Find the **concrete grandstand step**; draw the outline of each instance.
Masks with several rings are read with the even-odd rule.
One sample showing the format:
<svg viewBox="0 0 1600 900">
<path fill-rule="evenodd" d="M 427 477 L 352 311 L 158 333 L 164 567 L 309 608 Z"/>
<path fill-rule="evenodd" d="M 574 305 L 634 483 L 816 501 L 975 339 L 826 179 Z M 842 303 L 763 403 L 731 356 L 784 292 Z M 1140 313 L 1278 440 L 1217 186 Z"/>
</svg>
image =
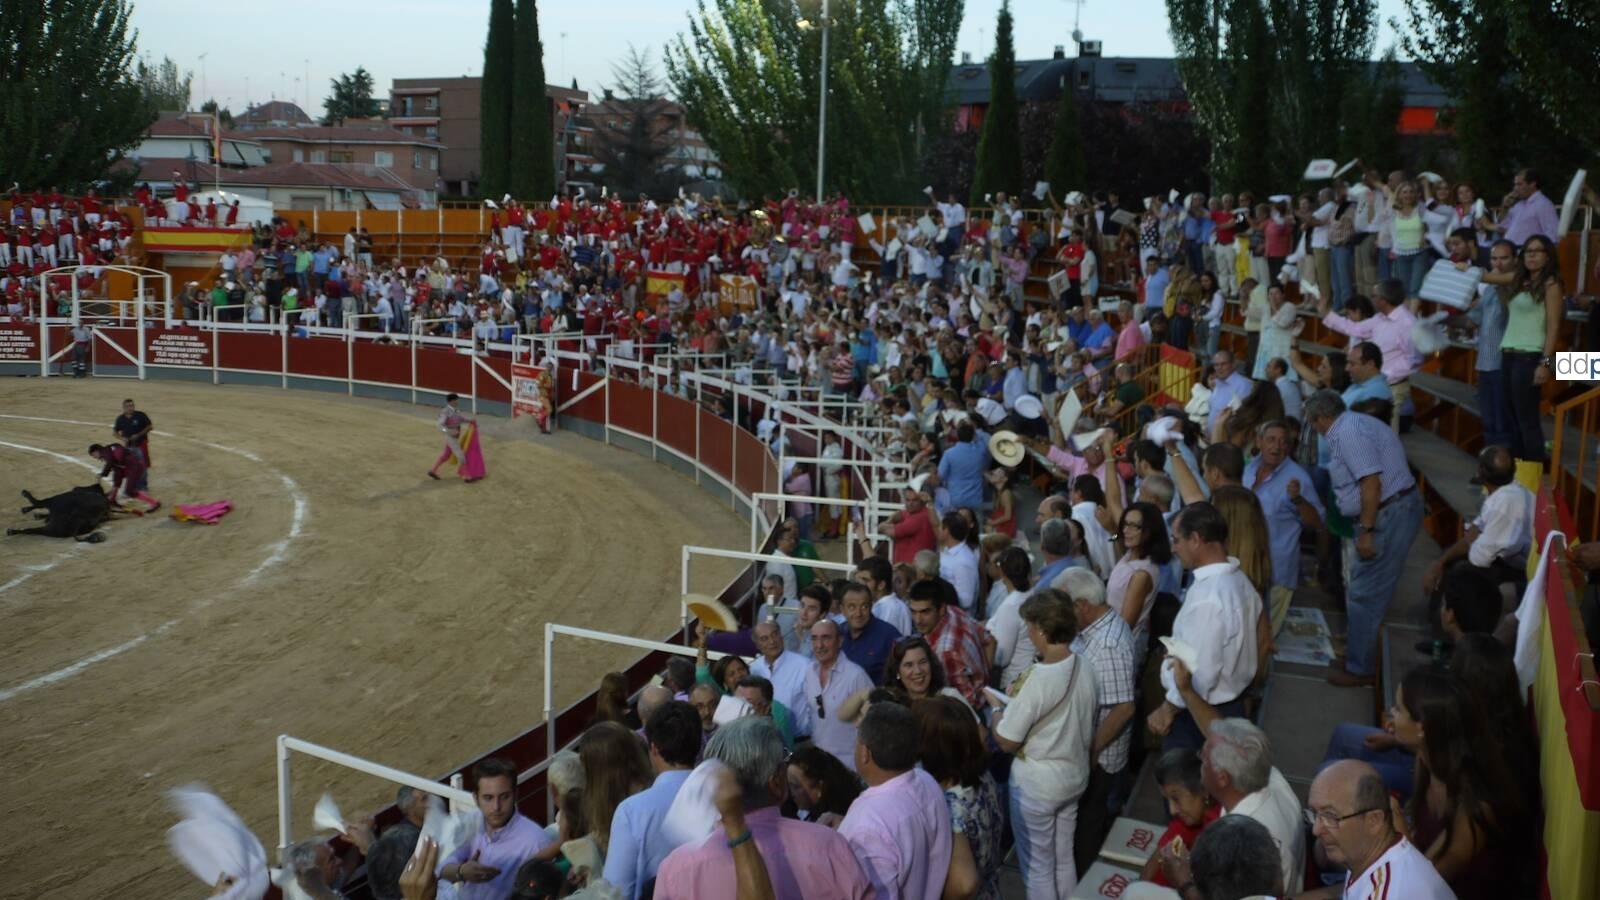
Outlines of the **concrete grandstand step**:
<svg viewBox="0 0 1600 900">
<path fill-rule="evenodd" d="M 1482 415 L 1479 405 L 1477 387 L 1460 380 L 1430 372 L 1418 371 L 1410 379 L 1414 387 L 1425 391 L 1442 400 L 1458 406 L 1477 415 Z"/>
<path fill-rule="evenodd" d="M 1413 429 L 1401 438 L 1409 461 L 1446 503 L 1465 521 L 1469 521 L 1476 516 L 1482 501 L 1482 490 L 1468 482 L 1476 472 L 1476 460 L 1474 456 L 1439 435 L 1419 429 Z"/>
</svg>

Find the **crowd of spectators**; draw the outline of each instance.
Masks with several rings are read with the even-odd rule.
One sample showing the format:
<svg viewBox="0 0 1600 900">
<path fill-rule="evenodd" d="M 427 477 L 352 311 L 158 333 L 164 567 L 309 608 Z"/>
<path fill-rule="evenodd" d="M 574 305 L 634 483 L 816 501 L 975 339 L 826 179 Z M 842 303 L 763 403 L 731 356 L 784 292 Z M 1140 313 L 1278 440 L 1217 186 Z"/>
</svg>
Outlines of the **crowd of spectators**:
<svg viewBox="0 0 1600 900">
<path fill-rule="evenodd" d="M 474 778 L 485 830 L 430 868 L 465 899 L 558 896 L 734 897 L 734 883 L 781 897 L 999 897 L 1000 862 L 1012 846 L 1031 900 L 1070 896 L 1126 802 L 1147 756 L 1171 816 L 1145 879 L 1181 897 L 1526 897 L 1536 857 L 1535 764 L 1504 622 L 1530 546 L 1532 503 L 1513 478 L 1515 459 L 1543 459 L 1543 444 L 1515 413 L 1480 458 L 1484 512 L 1426 573 L 1449 652 L 1405 677 L 1383 727 L 1332 724 L 1327 763 L 1304 804 L 1274 764 L 1271 742 L 1256 723 L 1274 637 L 1301 587 L 1328 591 L 1349 622 L 1328 682 L 1344 689 L 1374 686 L 1380 631 L 1422 521 L 1422 500 L 1398 436 L 1416 367 L 1417 291 L 1428 255 L 1487 270 L 1475 308 L 1480 367 L 1498 350 L 1508 398 L 1545 382 L 1566 302 L 1537 175 L 1521 172 L 1503 211 L 1482 209 L 1470 187 L 1372 172 L 1305 197 L 1152 198 L 1130 212 L 1112 195 L 1072 196 L 1041 221 L 1002 194 L 977 218 L 952 198 L 863 235 L 877 259 L 869 275 L 849 201 L 787 198 L 750 209 L 687 197 L 664 204 L 561 198 L 548 207 L 497 206 L 475 277 L 445 262 L 375 264 L 370 238 L 355 230 L 333 246 L 282 223 L 224 266 L 238 288 L 308 325 L 374 316 L 380 331 L 436 330 L 496 341 L 515 331 L 573 334 L 572 345 L 647 360 L 666 347 L 711 358 L 734 379 L 786 397 L 807 389 L 859 402 L 855 420 L 892 429 L 876 451 L 910 467 L 899 511 L 849 551 L 859 563 L 849 580 L 829 581 L 805 562 L 846 530 L 838 510 L 791 503 L 750 630 L 702 638 L 699 665 L 679 658 L 632 702 L 620 676 L 602 684 L 600 711 L 559 794 L 554 836 L 501 805 L 516 773 L 488 759 Z M 664 822 L 706 760 L 725 766 L 715 823 L 686 836 Z M 1200 354 L 1193 392 L 1181 401 L 1138 377 L 1153 343 Z M 841 461 L 784 471 L 789 492 L 847 499 L 863 485 Z M 1314 359 L 1294 347 L 1306 313 L 1352 343 Z M 755 305 L 731 308 L 712 289 L 721 273 L 755 279 Z M 1220 348 L 1226 303 L 1243 309 L 1246 352 Z M 777 447 L 786 437 L 766 419 L 730 404 L 723 412 Z M 1054 246 L 1061 273 L 1043 295 L 1029 288 L 1038 258 Z M 660 296 L 644 289 L 649 270 L 682 277 Z M 1043 494 L 1030 522 L 1019 498 Z M 815 450 L 825 460 L 843 456 L 831 440 Z"/>
</svg>

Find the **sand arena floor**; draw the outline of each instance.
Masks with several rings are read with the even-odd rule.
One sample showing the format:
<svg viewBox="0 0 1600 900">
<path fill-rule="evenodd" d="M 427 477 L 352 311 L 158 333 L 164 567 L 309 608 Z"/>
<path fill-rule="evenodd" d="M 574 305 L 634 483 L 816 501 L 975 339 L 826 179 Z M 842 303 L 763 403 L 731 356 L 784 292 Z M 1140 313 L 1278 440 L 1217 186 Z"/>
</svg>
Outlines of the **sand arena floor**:
<svg viewBox="0 0 1600 900">
<path fill-rule="evenodd" d="M 0 539 L 0 848 L 1 896 L 42 898 L 203 896 L 207 891 L 168 853 L 163 833 L 175 820 L 164 793 L 176 785 L 203 781 L 234 806 L 269 849 L 276 841 L 274 738 L 283 732 L 430 777 L 498 745 L 542 719 L 542 625 L 553 621 L 655 638 L 677 622 L 680 544 L 745 548 L 749 526 L 687 479 L 645 458 L 571 434 L 538 437 L 528 420 L 482 419 L 489 478 L 475 485 L 424 477 L 440 447 L 430 408 L 301 391 L 156 382 L 8 378 L 0 388 L 0 523 L 22 526 L 20 489 L 42 495 L 93 482 L 98 466 L 83 453 L 89 442 L 106 440 L 123 396 L 133 396 L 155 422 L 151 490 L 166 504 L 231 499 L 238 508 L 215 527 L 179 523 L 162 516 L 112 522 L 98 546 L 28 536 Z M 388 802 L 392 787 L 304 757 L 295 757 L 296 836 L 309 835 L 311 804 L 330 787 L 347 813 Z M 576 641 L 557 645 L 557 707 L 591 688 L 600 675 L 637 655 L 626 648 Z M 736 562 L 697 561 L 690 588 L 714 592 L 734 574 Z"/>
</svg>

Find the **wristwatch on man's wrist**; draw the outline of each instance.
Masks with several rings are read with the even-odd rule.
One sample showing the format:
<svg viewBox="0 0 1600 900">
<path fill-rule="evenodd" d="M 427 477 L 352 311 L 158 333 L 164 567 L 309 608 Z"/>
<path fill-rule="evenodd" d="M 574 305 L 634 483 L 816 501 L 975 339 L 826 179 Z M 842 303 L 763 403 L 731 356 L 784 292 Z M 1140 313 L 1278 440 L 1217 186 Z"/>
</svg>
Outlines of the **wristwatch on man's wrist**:
<svg viewBox="0 0 1600 900">
<path fill-rule="evenodd" d="M 1375 534 L 1378 529 L 1374 526 L 1368 526 L 1360 523 L 1356 523 L 1355 528 L 1356 535 L 1371 534 Z"/>
</svg>

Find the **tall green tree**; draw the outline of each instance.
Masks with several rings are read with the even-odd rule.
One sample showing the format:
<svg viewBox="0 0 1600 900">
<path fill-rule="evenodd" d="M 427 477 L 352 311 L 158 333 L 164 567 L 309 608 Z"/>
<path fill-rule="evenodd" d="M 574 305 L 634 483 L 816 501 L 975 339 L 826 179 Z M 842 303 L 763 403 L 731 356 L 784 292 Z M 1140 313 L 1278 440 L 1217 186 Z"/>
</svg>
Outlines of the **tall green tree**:
<svg viewBox="0 0 1600 900">
<path fill-rule="evenodd" d="M 325 114 L 322 121 L 323 125 L 341 125 L 348 118 L 369 118 L 379 115 L 380 107 L 373 95 L 374 83 L 372 75 L 359 65 L 353 73 L 341 74 L 338 78 L 330 79 L 331 95 L 323 100 Z"/>
<path fill-rule="evenodd" d="M 1340 140 L 1340 114 L 1346 93 L 1362 88 L 1373 75 L 1369 63 L 1377 25 L 1375 0 L 1167 0 L 1170 30 L 1180 74 L 1197 119 L 1212 148 L 1212 178 L 1220 187 L 1259 190 L 1297 182 L 1307 160 L 1334 152 Z"/>
<path fill-rule="evenodd" d="M 1013 21 L 1008 0 L 1004 0 L 999 13 L 996 29 L 996 48 L 989 62 L 990 94 L 977 151 L 974 181 L 969 202 L 973 207 L 984 203 L 986 194 L 1002 191 L 1016 192 L 1021 188 L 1022 170 L 1019 117 L 1015 85 L 1016 66 L 1013 39 Z"/>
<path fill-rule="evenodd" d="M 1059 102 L 1055 113 L 1051 141 L 1048 149 L 1043 175 L 1059 197 L 1068 191 L 1083 189 L 1086 185 L 1086 169 L 1082 146 L 1082 135 L 1077 112 L 1078 100 L 1072 85 L 1064 81 Z"/>
<path fill-rule="evenodd" d="M 667 196 L 683 181 L 681 167 L 674 165 L 672 135 L 677 126 L 673 106 L 663 95 L 664 85 L 654 69 L 648 51 L 641 52 L 630 45 L 624 59 L 612 67 L 614 81 L 601 108 L 609 122 L 598 130 L 594 154 L 603 167 L 602 181 L 613 191 L 628 196 L 644 193 L 653 196 Z"/>
<path fill-rule="evenodd" d="M 157 115 L 134 74 L 135 40 L 127 22 L 132 8 L 128 0 L 55 0 L 45 9 L 21 9 L 7 3 L 0 26 L 0 104 L 0 173 L 23 186 L 57 186 L 69 191 L 100 180 L 136 144 Z"/>
<path fill-rule="evenodd" d="M 200 106 L 201 113 L 216 115 L 221 125 L 226 128 L 232 128 L 234 124 L 234 117 L 229 108 L 219 108 L 219 104 L 213 99 L 209 99 Z"/>
<path fill-rule="evenodd" d="M 514 117 L 513 84 L 515 71 L 514 48 L 515 17 L 512 0 L 492 0 L 485 44 L 480 106 L 480 151 L 479 196 L 498 198 L 510 188 L 512 122 Z"/>
<path fill-rule="evenodd" d="M 164 57 L 158 65 L 150 66 L 141 60 L 135 66 L 135 77 L 147 102 L 159 111 L 174 112 L 183 112 L 188 110 L 191 96 L 192 72 L 180 72 L 178 65 L 169 57 Z"/>
<path fill-rule="evenodd" d="M 554 193 L 556 185 L 552 124 L 547 96 L 536 0 L 516 0 L 513 52 L 514 57 L 509 165 L 509 192 L 520 198 L 544 198 Z"/>
<path fill-rule="evenodd" d="M 1379 123 L 1398 123 L 1404 102 L 1403 75 L 1392 46 L 1372 68 L 1372 76 L 1367 79 L 1355 79 L 1342 99 L 1337 157 L 1342 160 L 1358 159 L 1378 165 L 1393 164 L 1401 158 L 1399 135 L 1396 127 L 1377 127 Z"/>
<path fill-rule="evenodd" d="M 1515 20 L 1526 21 L 1521 5 L 1500 0 L 1406 0 L 1406 20 L 1393 22 L 1405 48 L 1428 77 L 1448 93 L 1451 103 L 1441 111 L 1441 123 L 1452 131 L 1455 174 L 1493 198 L 1510 183 L 1514 169 L 1528 165 L 1552 171 L 1580 163 L 1581 146 L 1600 147 L 1600 132 L 1585 139 L 1581 132 L 1592 117 L 1569 120 L 1576 133 L 1559 125 L 1551 112 L 1563 107 L 1548 101 L 1552 92 L 1583 78 L 1572 57 L 1562 59 L 1558 85 L 1547 84 L 1546 55 L 1577 48 L 1557 48 L 1553 43 L 1563 39 L 1552 33 L 1532 48 L 1514 47 Z M 1563 26 L 1582 30 L 1577 17 Z"/>
<path fill-rule="evenodd" d="M 821 0 L 703 0 L 689 18 L 689 31 L 669 43 L 666 52 L 668 83 L 692 123 L 720 158 L 723 171 L 739 192 L 752 197 L 809 185 L 816 179 L 820 82 Z M 963 4 L 958 0 L 834 0 L 829 7 L 829 85 L 826 171 L 827 189 L 889 201 L 915 201 L 920 192 L 920 163 L 928 134 L 937 128 Z"/>
<path fill-rule="evenodd" d="M 1566 145 L 1574 155 L 1585 150 L 1592 155 L 1600 145 L 1600 117 L 1594 113 L 1595 98 L 1600 96 L 1600 3 L 1595 0 L 1503 0 L 1509 44 L 1522 85 L 1559 130 L 1576 143 Z"/>
</svg>

